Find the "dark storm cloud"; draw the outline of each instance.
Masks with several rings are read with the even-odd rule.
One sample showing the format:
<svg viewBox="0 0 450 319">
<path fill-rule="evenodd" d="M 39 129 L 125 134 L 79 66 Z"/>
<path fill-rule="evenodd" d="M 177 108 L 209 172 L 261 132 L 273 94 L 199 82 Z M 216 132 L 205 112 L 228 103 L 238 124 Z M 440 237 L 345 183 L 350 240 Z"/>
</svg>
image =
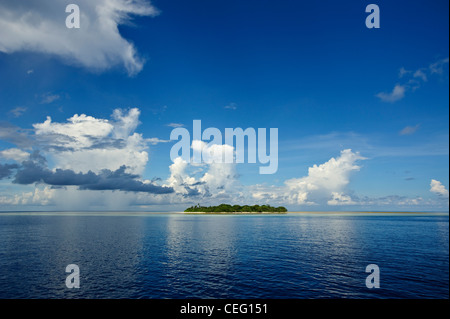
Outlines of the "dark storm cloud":
<svg viewBox="0 0 450 319">
<path fill-rule="evenodd" d="M 200 195 L 200 193 L 197 189 L 185 186 L 185 188 L 187 192 L 187 194 L 182 195 L 185 197 L 192 197 Z"/>
<path fill-rule="evenodd" d="M 164 187 L 150 183 L 147 184 L 137 180 L 138 175 L 130 174 L 125 172 L 126 166 L 122 166 L 118 169 L 114 171 L 106 169 L 97 174 L 91 171 L 84 173 L 76 173 L 72 170 L 66 169 L 57 169 L 54 171 L 48 169 L 45 165 L 45 160 L 37 151 L 30 155 L 30 160 L 24 161 L 21 167 L 16 174 L 12 183 L 21 184 L 44 183 L 53 186 L 79 186 L 79 189 L 86 190 L 115 190 L 135 192 L 143 192 L 155 194 L 165 194 L 174 192 L 173 188 Z"/>
<path fill-rule="evenodd" d="M 201 194 L 197 188 L 195 188 L 195 186 L 206 185 L 206 182 L 203 182 L 199 181 L 191 184 L 187 183 L 182 183 L 179 185 L 183 186 L 187 193 L 183 194 L 183 197 L 193 197 L 201 195 Z M 207 194 L 204 194 L 205 197 Z M 208 193 L 208 189 L 207 192 Z"/>
<path fill-rule="evenodd" d="M 115 171 L 107 170 L 103 170 L 97 175 L 97 179 L 92 183 L 88 183 L 80 185 L 80 189 L 99 190 L 118 190 L 136 192 L 144 192 L 158 194 L 165 194 L 174 192 L 173 188 L 165 187 L 149 183 L 147 184 L 135 179 L 139 176 L 131 174 L 125 172 L 126 166 L 122 166 Z"/>
<path fill-rule="evenodd" d="M 0 180 L 4 178 L 6 178 L 12 175 L 14 169 L 17 169 L 19 166 L 16 164 L 0 164 Z"/>
</svg>

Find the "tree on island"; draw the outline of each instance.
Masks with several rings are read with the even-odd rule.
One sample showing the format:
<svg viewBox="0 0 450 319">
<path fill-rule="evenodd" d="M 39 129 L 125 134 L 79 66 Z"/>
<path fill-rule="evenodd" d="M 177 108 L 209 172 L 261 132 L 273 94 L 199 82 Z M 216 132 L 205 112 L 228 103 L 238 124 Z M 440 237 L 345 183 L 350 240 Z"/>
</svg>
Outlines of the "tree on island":
<svg viewBox="0 0 450 319">
<path fill-rule="evenodd" d="M 251 206 L 247 205 L 242 206 L 238 205 L 221 204 L 217 206 L 200 206 L 200 204 L 195 205 L 188 208 L 183 212 L 205 212 L 210 213 L 231 212 L 229 213 L 238 212 L 264 212 L 283 213 L 288 212 L 286 208 L 282 206 L 278 207 L 273 207 L 269 205 L 255 205 Z"/>
</svg>

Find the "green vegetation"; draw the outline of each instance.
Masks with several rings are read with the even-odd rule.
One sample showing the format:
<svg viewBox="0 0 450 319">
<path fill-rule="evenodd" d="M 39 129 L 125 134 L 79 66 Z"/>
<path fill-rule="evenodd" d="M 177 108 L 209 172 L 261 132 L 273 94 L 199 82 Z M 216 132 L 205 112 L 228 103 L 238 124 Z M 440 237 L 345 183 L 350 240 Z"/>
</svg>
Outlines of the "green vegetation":
<svg viewBox="0 0 450 319">
<path fill-rule="evenodd" d="M 242 206 L 238 205 L 233 205 L 223 204 L 216 206 L 202 206 L 198 205 L 189 207 L 183 212 L 193 212 L 216 213 L 235 213 L 239 212 L 260 213 L 266 212 L 277 213 L 286 213 L 287 209 L 283 206 L 277 207 L 273 207 L 269 205 L 255 205 L 251 206 L 247 205 Z"/>
</svg>

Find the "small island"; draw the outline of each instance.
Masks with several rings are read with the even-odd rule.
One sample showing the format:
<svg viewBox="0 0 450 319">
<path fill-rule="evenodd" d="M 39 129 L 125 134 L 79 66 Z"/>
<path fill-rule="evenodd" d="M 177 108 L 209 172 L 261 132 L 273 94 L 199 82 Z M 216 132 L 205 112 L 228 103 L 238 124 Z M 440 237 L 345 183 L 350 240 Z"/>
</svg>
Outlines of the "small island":
<svg viewBox="0 0 450 319">
<path fill-rule="evenodd" d="M 235 205 L 223 204 L 216 206 L 202 206 L 198 205 L 187 208 L 184 212 L 187 213 L 226 214 L 268 214 L 266 213 L 275 214 L 283 214 L 287 213 L 287 209 L 283 206 L 277 207 L 273 207 L 269 205 L 242 205 Z"/>
</svg>

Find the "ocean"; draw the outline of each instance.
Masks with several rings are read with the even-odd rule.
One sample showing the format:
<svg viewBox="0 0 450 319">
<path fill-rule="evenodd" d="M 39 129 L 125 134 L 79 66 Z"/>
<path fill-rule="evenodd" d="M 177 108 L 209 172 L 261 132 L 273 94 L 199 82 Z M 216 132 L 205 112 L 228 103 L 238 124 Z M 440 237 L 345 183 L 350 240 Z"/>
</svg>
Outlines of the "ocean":
<svg viewBox="0 0 450 319">
<path fill-rule="evenodd" d="M 189 215 L 173 213 L 136 213 L 132 212 L 98 213 L 55 212 L 51 213 L 0 213 L 0 299 L 25 298 L 29 299 L 42 298 L 137 298 L 173 299 L 198 298 L 244 299 L 259 298 L 265 299 L 368 298 L 449 298 L 449 214 L 363 214 L 359 213 L 259 215 Z M 367 288 L 365 279 L 372 274 L 365 269 L 370 263 L 379 267 L 379 288 Z M 79 269 L 79 288 L 67 288 L 66 279 L 72 275 L 65 267 L 74 263 Z"/>
</svg>

